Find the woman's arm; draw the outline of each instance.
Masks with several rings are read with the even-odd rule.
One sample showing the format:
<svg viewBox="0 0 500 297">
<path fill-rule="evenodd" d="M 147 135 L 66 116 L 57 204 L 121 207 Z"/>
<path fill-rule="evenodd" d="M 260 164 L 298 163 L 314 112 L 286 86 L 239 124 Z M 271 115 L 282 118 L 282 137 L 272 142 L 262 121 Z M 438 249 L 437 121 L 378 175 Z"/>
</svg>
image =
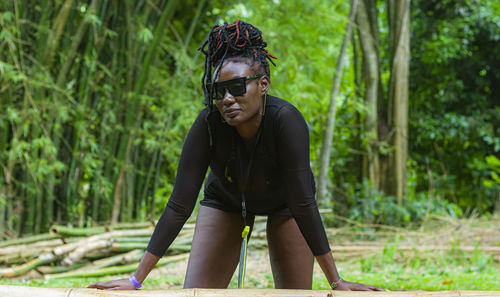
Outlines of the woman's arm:
<svg viewBox="0 0 500 297">
<path fill-rule="evenodd" d="M 315 257 L 330 285 L 335 282 L 336 283 L 338 283 L 341 279 L 338 273 L 333 257 L 331 252 L 327 252 L 329 253 Z"/>
<path fill-rule="evenodd" d="M 157 256 L 147 251 L 146 251 L 143 257 L 140 262 L 135 274 L 134 274 L 138 282 L 142 284 L 142 283 L 146 278 L 148 274 L 149 274 L 156 264 L 160 259 L 161 258 Z"/>
<path fill-rule="evenodd" d="M 376 287 L 359 284 L 341 280 L 334 261 L 314 197 L 314 181 L 311 173 L 309 155 L 309 135 L 306 122 L 298 110 L 289 104 L 279 111 L 278 126 L 279 141 L 278 146 L 279 163 L 282 168 L 288 193 L 288 205 L 302 233 L 331 286 L 338 290 L 383 290 Z"/>
</svg>

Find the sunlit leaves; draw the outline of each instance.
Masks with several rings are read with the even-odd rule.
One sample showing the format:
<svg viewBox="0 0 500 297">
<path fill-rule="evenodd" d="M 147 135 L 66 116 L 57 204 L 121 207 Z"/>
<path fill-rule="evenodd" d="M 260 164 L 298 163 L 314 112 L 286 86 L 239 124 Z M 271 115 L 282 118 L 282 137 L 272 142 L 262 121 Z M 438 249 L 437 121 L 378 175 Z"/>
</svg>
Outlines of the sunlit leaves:
<svg viewBox="0 0 500 297">
<path fill-rule="evenodd" d="M 139 40 L 143 42 L 144 43 L 148 43 L 152 38 L 153 40 L 153 33 L 147 28 L 143 28 L 138 32 Z"/>
</svg>

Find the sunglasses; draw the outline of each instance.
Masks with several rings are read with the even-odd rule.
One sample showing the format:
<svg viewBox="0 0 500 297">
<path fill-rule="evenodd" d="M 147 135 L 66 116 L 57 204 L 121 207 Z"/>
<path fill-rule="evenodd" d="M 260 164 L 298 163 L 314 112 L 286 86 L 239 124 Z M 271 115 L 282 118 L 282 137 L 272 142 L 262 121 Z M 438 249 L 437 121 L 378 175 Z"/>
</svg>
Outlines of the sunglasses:
<svg viewBox="0 0 500 297">
<path fill-rule="evenodd" d="M 251 76 L 240 77 L 220 82 L 216 82 L 208 85 L 212 87 L 212 98 L 216 100 L 221 100 L 225 97 L 226 89 L 232 96 L 240 96 L 246 94 L 246 81 L 256 79 L 265 75 L 263 74 L 259 74 Z"/>
</svg>

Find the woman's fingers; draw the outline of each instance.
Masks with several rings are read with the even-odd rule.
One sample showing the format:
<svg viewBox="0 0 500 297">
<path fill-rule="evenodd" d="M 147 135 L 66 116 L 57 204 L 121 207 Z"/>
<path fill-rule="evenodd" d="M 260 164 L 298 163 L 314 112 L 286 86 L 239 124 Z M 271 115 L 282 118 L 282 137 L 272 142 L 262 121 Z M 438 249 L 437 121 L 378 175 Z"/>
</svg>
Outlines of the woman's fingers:
<svg viewBox="0 0 500 297">
<path fill-rule="evenodd" d="M 86 287 L 89 288 L 93 288 L 102 289 L 103 287 L 103 285 L 105 282 L 98 281 L 100 282 L 96 282 L 91 284 Z"/>
<path fill-rule="evenodd" d="M 338 290 L 355 291 L 385 291 L 384 289 L 374 286 L 361 284 L 359 283 L 350 282 L 342 280 L 337 288 Z"/>
<path fill-rule="evenodd" d="M 101 281 L 93 283 L 87 286 L 87 288 L 95 288 L 103 290 L 133 290 L 135 289 L 131 282 L 127 279 L 118 279 L 120 280 L 106 281 Z"/>
<path fill-rule="evenodd" d="M 107 289 L 111 288 L 115 286 L 114 281 L 100 281 L 89 285 L 88 288 L 106 289 Z"/>
</svg>

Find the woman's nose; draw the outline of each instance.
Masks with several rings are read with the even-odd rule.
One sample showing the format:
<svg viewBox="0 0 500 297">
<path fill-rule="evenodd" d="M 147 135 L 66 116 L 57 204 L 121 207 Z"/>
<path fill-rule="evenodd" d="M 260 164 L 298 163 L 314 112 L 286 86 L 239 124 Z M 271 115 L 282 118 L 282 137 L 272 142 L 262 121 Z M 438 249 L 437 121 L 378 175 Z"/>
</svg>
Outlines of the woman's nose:
<svg viewBox="0 0 500 297">
<path fill-rule="evenodd" d="M 234 103 L 234 96 L 229 92 L 230 91 L 226 89 L 223 97 L 223 102 L 225 105 Z"/>
</svg>

